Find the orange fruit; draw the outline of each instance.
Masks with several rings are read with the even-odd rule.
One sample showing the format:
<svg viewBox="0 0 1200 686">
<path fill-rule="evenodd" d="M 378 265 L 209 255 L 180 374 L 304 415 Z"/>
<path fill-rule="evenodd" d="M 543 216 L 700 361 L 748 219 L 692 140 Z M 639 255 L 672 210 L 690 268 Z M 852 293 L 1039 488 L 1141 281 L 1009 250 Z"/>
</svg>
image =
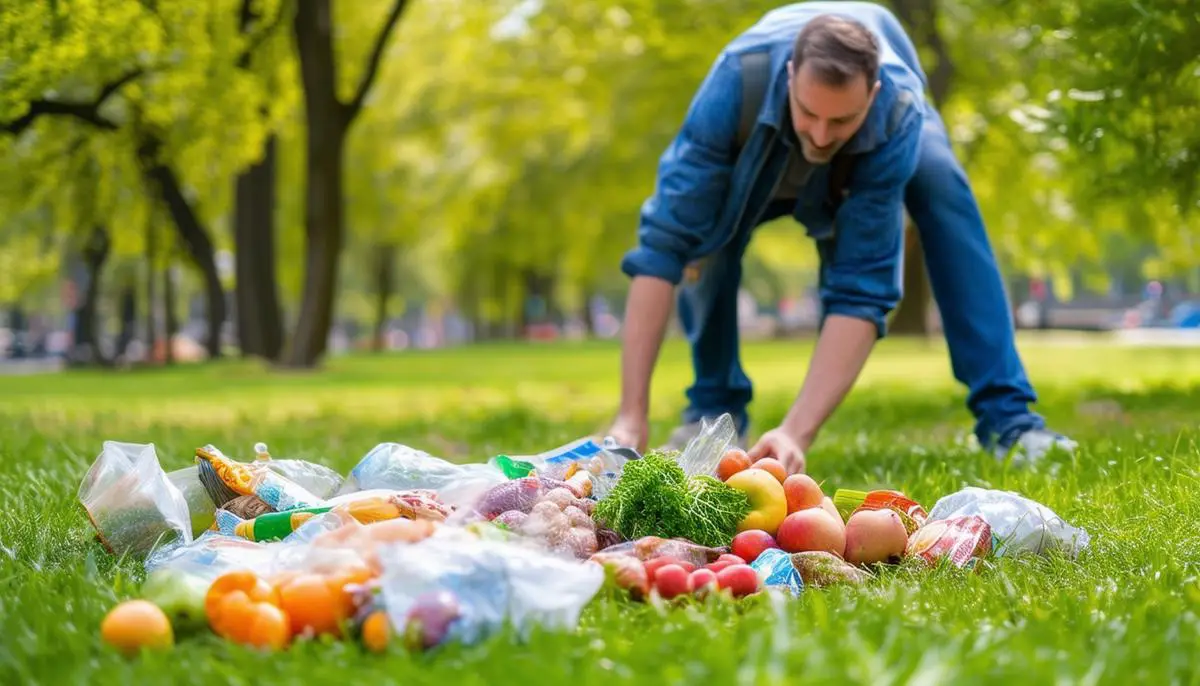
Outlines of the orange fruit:
<svg viewBox="0 0 1200 686">
<path fill-rule="evenodd" d="M 353 615 L 356 609 L 354 594 L 346 587 L 365 584 L 377 575 L 374 571 L 366 567 L 349 567 L 326 576 L 326 582 L 329 586 L 341 599 L 345 607 L 344 614 L 348 616 Z"/>
<path fill-rule="evenodd" d="M 721 459 L 718 464 L 717 471 L 717 476 L 721 481 L 725 481 L 734 474 L 750 467 L 752 463 L 745 451 L 735 447 L 728 450 Z"/>
<path fill-rule="evenodd" d="M 367 617 L 362 626 L 362 642 L 367 649 L 373 652 L 380 653 L 386 651 L 391 635 L 391 629 L 386 611 L 376 610 Z"/>
<path fill-rule="evenodd" d="M 788 475 L 786 469 L 778 459 L 771 457 L 765 457 L 753 463 L 751 468 L 756 469 L 760 469 L 767 472 L 777 479 L 782 484 L 786 479 Z"/>
<path fill-rule="evenodd" d="M 292 632 L 297 635 L 308 632 L 318 635 L 328 633 L 340 638 L 341 633 L 340 623 L 349 616 L 350 607 L 341 590 L 333 587 L 325 576 L 314 574 L 301 574 L 279 588 L 279 606 L 289 617 Z"/>
<path fill-rule="evenodd" d="M 278 603 L 278 596 L 274 587 L 249 570 L 239 570 L 224 574 L 216 579 L 210 587 L 205 597 L 205 611 L 212 629 L 220 635 L 226 635 L 226 627 L 238 623 L 246 618 L 247 613 L 252 611 L 246 608 L 262 601 L 273 605 Z M 229 605 L 230 618 L 224 617 L 226 596 L 236 595 L 235 601 Z"/>
<path fill-rule="evenodd" d="M 174 644 L 174 634 L 169 620 L 164 612 L 156 605 L 148 601 L 139 599 L 122 602 L 111 609 L 102 622 L 100 628 L 102 640 L 127 655 L 136 654 L 141 648 L 154 649 L 168 648 Z"/>
<path fill-rule="evenodd" d="M 292 636 L 289 618 L 285 612 L 278 607 L 261 601 L 254 606 L 256 610 L 247 629 L 241 632 L 237 638 L 237 642 L 255 647 L 279 649 L 285 647 L 289 642 Z"/>
</svg>

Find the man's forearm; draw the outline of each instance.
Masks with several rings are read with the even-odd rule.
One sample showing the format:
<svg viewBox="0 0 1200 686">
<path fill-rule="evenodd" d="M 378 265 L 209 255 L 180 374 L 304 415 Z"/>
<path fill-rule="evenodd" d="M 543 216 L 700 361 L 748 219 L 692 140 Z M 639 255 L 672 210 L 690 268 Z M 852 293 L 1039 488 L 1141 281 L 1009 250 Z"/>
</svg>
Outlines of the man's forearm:
<svg viewBox="0 0 1200 686">
<path fill-rule="evenodd" d="M 621 412 L 644 417 L 648 413 L 650 381 L 672 309 L 674 286 L 666 280 L 647 276 L 638 276 L 632 280 L 623 324 L 622 381 Z"/>
<path fill-rule="evenodd" d="M 838 315 L 829 315 L 819 336 L 802 389 L 782 425 L 783 430 L 793 437 L 801 449 L 807 451 L 821 427 L 853 386 L 867 359 L 877 337 L 876 324 L 860 319 Z"/>
</svg>

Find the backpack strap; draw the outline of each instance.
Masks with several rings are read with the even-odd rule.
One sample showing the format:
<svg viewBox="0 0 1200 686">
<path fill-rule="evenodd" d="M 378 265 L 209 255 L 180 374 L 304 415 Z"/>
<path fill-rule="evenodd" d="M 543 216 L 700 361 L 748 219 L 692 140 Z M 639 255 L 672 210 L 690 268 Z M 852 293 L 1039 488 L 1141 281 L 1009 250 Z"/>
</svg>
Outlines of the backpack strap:
<svg viewBox="0 0 1200 686">
<path fill-rule="evenodd" d="M 741 112 L 737 142 L 737 146 L 740 151 L 745 145 L 749 138 L 766 95 L 770 74 L 770 53 L 765 51 L 743 53 L 740 57 L 742 80 L 742 95 Z"/>
</svg>

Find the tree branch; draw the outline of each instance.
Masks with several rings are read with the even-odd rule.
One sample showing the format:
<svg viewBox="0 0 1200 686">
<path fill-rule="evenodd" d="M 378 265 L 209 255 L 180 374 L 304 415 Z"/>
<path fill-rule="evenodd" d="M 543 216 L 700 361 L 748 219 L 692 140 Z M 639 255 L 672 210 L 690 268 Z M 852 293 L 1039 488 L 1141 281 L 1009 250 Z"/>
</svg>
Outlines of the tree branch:
<svg viewBox="0 0 1200 686">
<path fill-rule="evenodd" d="M 347 121 L 352 120 L 362 108 L 365 99 L 377 74 L 382 55 L 391 34 L 408 3 L 408 0 L 396 0 L 376 41 L 367 63 L 366 69 L 353 99 L 346 107 Z"/>
<path fill-rule="evenodd" d="M 116 123 L 102 116 L 99 111 L 107 100 L 126 84 L 141 76 L 143 72 L 142 68 L 137 68 L 102 87 L 94 101 L 82 103 L 62 102 L 41 99 L 30 101 L 28 112 L 15 120 L 1 124 L 0 129 L 14 135 L 19 135 L 33 123 L 40 115 L 55 115 L 72 116 L 98 128 L 111 131 L 119 128 Z"/>
</svg>

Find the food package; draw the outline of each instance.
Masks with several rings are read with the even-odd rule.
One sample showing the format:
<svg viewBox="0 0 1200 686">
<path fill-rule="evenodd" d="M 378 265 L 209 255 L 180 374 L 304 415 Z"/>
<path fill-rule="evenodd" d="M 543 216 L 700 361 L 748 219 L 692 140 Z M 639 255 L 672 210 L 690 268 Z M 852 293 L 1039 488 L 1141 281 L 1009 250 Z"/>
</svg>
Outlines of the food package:
<svg viewBox="0 0 1200 686">
<path fill-rule="evenodd" d="M 861 585 L 873 577 L 870 572 L 847 562 L 839 556 L 826 551 L 805 551 L 790 554 L 791 562 L 805 584 L 817 588 L 838 584 Z"/>
<path fill-rule="evenodd" d="M 488 461 L 512 480 L 530 475 L 565 481 L 575 478 L 577 482 L 583 482 L 585 473 L 593 495 L 598 498 L 603 498 L 619 478 L 624 464 L 629 459 L 623 452 L 613 451 L 589 438 L 583 438 L 533 456 L 517 456 L 499 455 Z"/>
<path fill-rule="evenodd" d="M 195 450 L 196 459 L 201 480 L 210 479 L 214 476 L 219 480 L 219 484 L 206 484 L 212 497 L 221 487 L 239 495 L 255 495 L 278 512 L 296 509 L 316 507 L 322 505 L 323 500 L 296 483 L 267 467 L 268 460 L 251 465 L 230 459 L 213 445 Z M 225 501 L 216 504 L 223 506 Z"/>
<path fill-rule="evenodd" d="M 701 567 L 716 561 L 721 555 L 729 552 L 728 547 L 708 547 L 699 545 L 685 539 L 670 539 L 652 536 L 645 536 L 632 541 L 628 541 L 603 548 L 600 552 L 608 554 L 623 554 L 632 556 L 644 561 L 662 557 L 668 557 L 689 563 L 697 567 Z"/>
<path fill-rule="evenodd" d="M 977 563 L 993 551 L 994 542 L 992 530 L 986 521 L 976 515 L 958 515 L 947 519 L 931 521 L 910 536 L 905 555 L 919 559 L 930 565 L 936 564 L 943 557 L 957 567 L 978 569 Z"/>
<path fill-rule="evenodd" d="M 769 548 L 762 553 L 749 564 L 757 573 L 763 588 L 775 587 L 783 589 L 794 596 L 798 596 L 803 592 L 804 582 L 793 562 L 789 554 L 777 548 Z"/>
<path fill-rule="evenodd" d="M 1047 507 L 1014 492 L 974 487 L 968 487 L 939 499 L 929 514 L 929 520 L 942 520 L 961 515 L 977 515 L 988 523 L 995 538 L 995 554 L 999 556 L 1014 555 L 1021 553 L 1045 554 L 1056 549 L 1071 557 L 1075 557 L 1089 545 L 1090 538 L 1086 531 L 1070 525 Z"/>
<path fill-rule="evenodd" d="M 153 444 L 139 444 L 105 440 L 99 455 L 84 477 L 77 492 L 77 496 L 104 546 L 115 555 L 131 554 L 141 558 L 157 547 L 192 542 L 194 526 L 186 497 L 161 467 Z"/>
</svg>

